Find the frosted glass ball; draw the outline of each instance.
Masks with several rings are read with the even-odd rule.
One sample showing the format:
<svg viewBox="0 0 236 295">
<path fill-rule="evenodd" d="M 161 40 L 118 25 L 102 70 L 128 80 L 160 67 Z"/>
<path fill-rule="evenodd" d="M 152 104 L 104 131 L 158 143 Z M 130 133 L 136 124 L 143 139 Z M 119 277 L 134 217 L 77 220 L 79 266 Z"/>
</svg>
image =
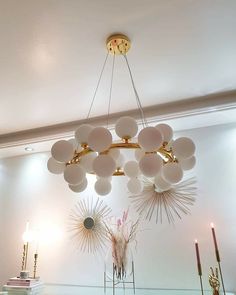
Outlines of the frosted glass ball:
<svg viewBox="0 0 236 295">
<path fill-rule="evenodd" d="M 76 164 L 72 164 L 67 166 L 64 172 L 64 178 L 69 184 L 74 185 L 79 185 L 84 180 L 85 176 L 85 172 L 83 168 L 80 165 Z"/>
<path fill-rule="evenodd" d="M 108 153 L 114 160 L 117 160 L 120 154 L 120 150 L 117 148 L 112 148 L 114 149 L 110 149 Z"/>
<path fill-rule="evenodd" d="M 112 180 L 112 176 L 108 177 L 100 177 L 96 175 L 96 179 L 98 180 L 99 179 L 105 179 L 109 181 L 110 183 Z"/>
<path fill-rule="evenodd" d="M 67 141 L 72 144 L 74 150 L 78 150 L 77 149 L 78 144 L 75 138 L 72 138 Z"/>
<path fill-rule="evenodd" d="M 131 117 L 126 116 L 118 119 L 117 123 L 116 121 L 115 129 L 116 133 L 119 137 L 123 139 L 127 139 L 132 138 L 137 134 L 138 128 L 137 122 Z"/>
<path fill-rule="evenodd" d="M 145 155 L 145 151 L 141 149 L 140 150 L 139 148 L 135 150 L 135 157 L 138 162 L 139 162 L 141 158 Z"/>
<path fill-rule="evenodd" d="M 142 181 L 138 180 L 140 179 L 134 178 L 132 178 L 128 181 L 127 186 L 127 187 L 130 193 L 135 195 L 140 194 L 143 190 L 143 185 Z"/>
<path fill-rule="evenodd" d="M 123 167 L 125 162 L 125 158 L 123 154 L 120 153 L 120 154 L 117 160 L 116 161 L 116 167 L 120 169 L 121 168 Z"/>
<path fill-rule="evenodd" d="M 81 125 L 76 129 L 75 134 L 75 139 L 76 139 L 78 143 L 83 144 L 88 144 L 88 137 L 93 128 L 94 127 L 88 124 L 83 124 Z"/>
<path fill-rule="evenodd" d="M 162 170 L 162 175 L 164 179 L 165 180 L 171 184 L 173 184 L 177 183 L 181 181 L 183 177 L 183 171 L 180 164 L 178 163 L 173 162 L 165 164 Z"/>
<path fill-rule="evenodd" d="M 143 129 L 142 129 L 139 134 L 138 137 L 138 142 L 141 147 L 146 151 L 149 152 L 158 150 L 161 146 L 163 141 L 163 137 L 161 133 L 157 128 L 153 127 L 147 127 Z"/>
<path fill-rule="evenodd" d="M 112 176 L 116 169 L 116 163 L 114 159 L 110 156 L 108 155 L 100 155 L 94 159 L 93 164 L 93 170 L 96 174 L 97 176 L 105 178 L 108 177 Z"/>
<path fill-rule="evenodd" d="M 179 162 L 183 170 L 190 170 L 194 167 L 196 163 L 196 159 L 195 156 L 190 157 L 192 158 L 183 159 L 179 159 Z"/>
<path fill-rule="evenodd" d="M 92 152 L 90 153 L 89 153 L 81 157 L 80 162 L 80 163 L 83 167 L 85 171 L 89 173 L 93 172 L 93 162 L 96 157 L 97 157 L 97 153 Z"/>
<path fill-rule="evenodd" d="M 140 171 L 138 163 L 135 161 L 128 161 L 124 166 L 124 171 L 125 175 L 126 175 L 131 178 L 137 177 L 140 173 Z"/>
<path fill-rule="evenodd" d="M 91 149 L 95 151 L 100 152 L 104 151 L 108 149 L 112 143 L 112 137 L 111 132 L 107 129 L 103 127 L 95 127 L 90 133 L 88 139 L 88 144 Z"/>
<path fill-rule="evenodd" d="M 66 167 L 65 163 L 58 162 L 53 158 L 52 157 L 50 158 L 49 159 L 47 163 L 47 167 L 50 172 L 54 174 L 59 174 L 63 173 Z"/>
<path fill-rule="evenodd" d="M 105 178 L 99 178 L 95 183 L 95 187 L 94 185 L 95 190 L 99 196 L 100 195 L 103 196 L 109 194 L 111 190 L 111 185 L 110 181 Z"/>
<path fill-rule="evenodd" d="M 74 192 L 78 193 L 84 191 L 86 188 L 88 184 L 87 178 L 85 177 L 83 181 L 78 185 L 70 185 L 69 183 L 69 188 Z"/>
<path fill-rule="evenodd" d="M 74 149 L 72 144 L 69 142 L 65 140 L 61 140 L 59 141 L 58 141 L 52 146 L 51 151 L 52 157 L 56 160 L 60 162 L 66 162 L 70 161 L 73 157 L 74 153 Z"/>
<path fill-rule="evenodd" d="M 161 191 L 166 191 L 170 189 L 171 188 L 171 184 L 163 179 L 161 176 L 162 175 L 159 175 L 155 177 L 154 182 L 157 188 Z"/>
<path fill-rule="evenodd" d="M 145 154 L 141 159 L 139 163 L 139 167 L 144 176 L 149 177 L 153 177 L 160 173 L 163 165 L 163 161 L 159 155 L 155 154 Z"/>
<path fill-rule="evenodd" d="M 177 158 L 182 158 L 184 159 L 189 158 L 194 155 L 195 149 L 195 145 L 191 139 L 186 137 L 180 137 L 174 141 L 172 145 L 174 154 L 175 154 Z"/>
<path fill-rule="evenodd" d="M 173 131 L 171 127 L 167 124 L 160 124 L 156 125 L 156 127 L 161 133 L 163 137 L 163 141 L 167 143 L 172 139 L 173 135 Z"/>
</svg>

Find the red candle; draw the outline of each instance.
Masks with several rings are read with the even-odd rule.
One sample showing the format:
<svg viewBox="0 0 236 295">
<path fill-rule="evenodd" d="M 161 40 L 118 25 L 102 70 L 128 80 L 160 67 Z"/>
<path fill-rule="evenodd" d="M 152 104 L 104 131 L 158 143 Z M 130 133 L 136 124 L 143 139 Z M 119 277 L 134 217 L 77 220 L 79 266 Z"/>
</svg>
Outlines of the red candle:
<svg viewBox="0 0 236 295">
<path fill-rule="evenodd" d="M 215 251 L 216 258 L 217 262 L 220 262 L 220 259 L 218 247 L 215 233 L 214 225 L 215 224 L 211 223 L 212 234 L 214 243 Z"/>
<path fill-rule="evenodd" d="M 195 248 L 196 252 L 197 262 L 198 272 L 199 276 L 202 276 L 202 272 L 200 258 L 199 249 L 197 240 L 195 240 Z"/>
</svg>

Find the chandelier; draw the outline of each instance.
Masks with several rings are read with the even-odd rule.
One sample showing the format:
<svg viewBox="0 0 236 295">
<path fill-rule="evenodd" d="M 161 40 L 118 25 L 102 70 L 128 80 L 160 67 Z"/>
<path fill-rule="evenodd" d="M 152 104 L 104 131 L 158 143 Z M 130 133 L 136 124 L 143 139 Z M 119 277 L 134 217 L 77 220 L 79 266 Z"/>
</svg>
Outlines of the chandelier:
<svg viewBox="0 0 236 295">
<path fill-rule="evenodd" d="M 143 189 L 143 178 L 152 178 L 155 186 L 155 190 L 161 192 L 170 189 L 172 185 L 180 182 L 183 177 L 184 170 L 189 170 L 193 168 L 196 160 L 194 154 L 195 150 L 195 146 L 192 140 L 186 137 L 181 137 L 174 140 L 172 128 L 166 124 L 159 124 L 155 126 L 148 126 L 134 81 L 127 57 L 127 53 L 130 48 L 130 41 L 127 36 L 121 35 L 112 35 L 107 40 L 106 45 L 108 50 L 89 110 L 88 116 L 84 124 L 80 125 L 75 132 L 74 138 L 69 140 L 59 140 L 52 146 L 51 151 L 52 156 L 48 161 L 47 166 L 49 171 L 55 174 L 64 174 L 64 179 L 68 184 L 70 189 L 75 192 L 81 192 L 85 190 L 88 184 L 87 174 L 95 174 L 97 178 L 94 187 L 95 190 L 98 195 L 106 195 L 110 193 L 112 189 L 112 176 L 123 176 L 127 177 L 127 188 L 130 193 L 136 195 L 141 193 Z M 135 119 L 128 116 L 120 117 L 115 125 L 115 133 L 121 139 L 115 142 L 109 129 L 101 126 L 91 126 L 88 122 L 89 117 L 93 104 L 109 54 L 113 56 L 113 62 L 110 87 L 110 93 L 108 110 L 110 111 L 110 106 L 112 91 L 114 64 L 115 56 L 119 55 L 124 58 L 130 77 L 141 119 L 141 129 L 138 133 L 139 127 Z M 121 152 L 126 149 L 133 150 L 133 158 L 126 160 Z M 109 113 L 108 111 L 107 124 L 108 128 Z"/>
</svg>

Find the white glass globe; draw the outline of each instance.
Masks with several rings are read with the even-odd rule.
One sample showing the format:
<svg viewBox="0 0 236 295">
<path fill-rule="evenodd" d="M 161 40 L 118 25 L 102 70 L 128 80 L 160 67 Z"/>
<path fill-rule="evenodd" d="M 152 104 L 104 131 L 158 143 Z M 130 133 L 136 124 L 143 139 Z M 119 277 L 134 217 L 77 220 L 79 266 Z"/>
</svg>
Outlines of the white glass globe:
<svg viewBox="0 0 236 295">
<path fill-rule="evenodd" d="M 47 163 L 47 167 L 50 172 L 54 174 L 59 174 L 63 173 L 66 167 L 65 163 L 58 162 L 53 158 L 52 157 L 50 158 L 49 159 Z"/>
<path fill-rule="evenodd" d="M 109 180 L 105 178 L 99 178 L 95 183 L 95 187 L 94 185 L 95 190 L 97 193 L 99 195 L 103 196 L 109 194 L 111 190 L 111 184 Z"/>
<path fill-rule="evenodd" d="M 142 181 L 138 180 L 140 179 L 134 178 L 132 178 L 128 181 L 127 186 L 127 187 L 130 193 L 135 195 L 140 194 L 143 190 L 143 185 Z"/>
<path fill-rule="evenodd" d="M 69 184 L 74 185 L 78 185 L 84 181 L 85 176 L 85 172 L 84 170 L 80 165 L 76 164 L 72 164 L 67 166 L 64 172 L 64 178 Z"/>
<path fill-rule="evenodd" d="M 174 154 L 175 154 L 177 158 L 181 158 L 185 159 L 189 158 L 194 155 L 195 149 L 195 145 L 191 139 L 186 137 L 180 137 L 174 141 L 172 145 Z"/>
<path fill-rule="evenodd" d="M 60 162 L 66 162 L 70 161 L 73 157 L 74 153 L 74 149 L 72 144 L 69 142 L 65 140 L 61 140 L 59 141 L 58 141 L 52 146 L 51 151 L 52 157 L 56 160 Z"/>
<path fill-rule="evenodd" d="M 116 121 L 115 129 L 116 133 L 119 137 L 123 139 L 127 139 L 132 138 L 137 134 L 138 128 L 137 122 L 131 117 L 126 116 L 118 119 L 117 123 Z"/>
<path fill-rule="evenodd" d="M 143 149 L 139 149 L 139 148 L 135 150 L 135 157 L 138 162 L 139 162 L 141 158 L 145 155 L 145 151 Z"/>
<path fill-rule="evenodd" d="M 155 154 L 145 154 L 141 159 L 139 163 L 139 167 L 144 176 L 149 177 L 153 177 L 159 174 L 161 171 L 163 165 L 163 161 L 159 155 Z"/>
<path fill-rule="evenodd" d="M 162 170 L 162 175 L 164 179 L 165 180 L 171 184 L 173 184 L 177 183 L 181 181 L 183 177 L 183 171 L 180 164 L 178 163 L 173 162 L 165 164 Z"/>
<path fill-rule="evenodd" d="M 195 156 L 190 157 L 192 158 L 183 159 L 179 159 L 179 162 L 183 170 L 190 170 L 194 167 L 196 163 L 196 159 Z"/>
<path fill-rule="evenodd" d="M 125 175 L 126 175 L 131 178 L 137 177 L 140 173 L 139 164 L 135 161 L 128 161 L 124 166 L 124 171 Z"/>
<path fill-rule="evenodd" d="M 157 128 L 153 127 L 147 127 L 143 129 L 142 129 L 139 134 L 138 137 L 138 142 L 139 144 L 145 151 L 150 152 L 158 150 L 161 146 L 163 142 L 163 137 L 161 133 Z"/>
<path fill-rule="evenodd" d="M 88 139 L 88 144 L 91 149 L 95 151 L 100 152 L 104 151 L 108 149 L 112 143 L 112 137 L 111 132 L 107 129 L 103 127 L 95 127 L 90 133 Z"/>
<path fill-rule="evenodd" d="M 74 192 L 79 193 L 77 192 L 81 192 L 85 190 L 88 184 L 87 178 L 85 177 L 83 181 L 78 185 L 70 185 L 69 183 L 69 188 Z"/>
<path fill-rule="evenodd" d="M 163 141 L 167 143 L 170 142 L 171 138 L 172 140 L 173 135 L 173 131 L 171 127 L 167 124 L 159 124 L 155 126 L 161 133 L 163 137 Z"/>
<path fill-rule="evenodd" d="M 97 157 L 97 153 L 92 152 L 90 153 L 89 153 L 81 157 L 80 162 L 80 163 L 83 167 L 86 172 L 89 173 L 93 172 L 93 162 L 96 157 Z"/>
<path fill-rule="evenodd" d="M 155 186 L 156 186 L 158 190 L 162 191 L 166 191 L 170 189 L 171 188 L 171 184 L 163 179 L 164 178 L 160 176 L 162 175 L 157 175 L 159 176 L 156 176 L 154 180 Z"/>
<path fill-rule="evenodd" d="M 115 160 L 117 160 L 120 154 L 120 150 L 117 148 L 113 148 L 109 150 L 108 154 Z"/>
<path fill-rule="evenodd" d="M 99 179 L 105 179 L 109 181 L 110 183 L 112 180 L 112 176 L 108 177 L 100 177 L 96 175 L 96 179 L 98 180 Z"/>
<path fill-rule="evenodd" d="M 111 156 L 107 155 L 100 155 L 94 159 L 93 164 L 93 170 L 99 177 L 103 177 L 104 178 L 112 176 L 116 169 L 116 163 L 114 159 Z"/>
<path fill-rule="evenodd" d="M 72 144 L 74 150 L 77 150 L 78 144 L 75 138 L 72 138 L 67 141 Z"/>
<path fill-rule="evenodd" d="M 93 128 L 94 127 L 88 124 L 83 124 L 81 125 L 76 129 L 75 134 L 75 138 L 78 143 L 83 144 L 88 144 L 88 137 Z"/>
<path fill-rule="evenodd" d="M 120 169 L 124 166 L 125 160 L 125 159 L 124 155 L 120 153 L 120 154 L 117 160 L 116 161 L 116 166 L 119 170 Z"/>
</svg>

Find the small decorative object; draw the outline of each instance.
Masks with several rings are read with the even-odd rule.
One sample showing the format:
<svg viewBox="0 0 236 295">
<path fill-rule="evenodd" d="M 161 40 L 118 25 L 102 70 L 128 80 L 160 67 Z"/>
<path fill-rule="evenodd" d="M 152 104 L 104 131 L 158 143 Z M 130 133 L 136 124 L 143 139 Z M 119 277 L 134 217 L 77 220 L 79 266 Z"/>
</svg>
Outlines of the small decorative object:
<svg viewBox="0 0 236 295">
<path fill-rule="evenodd" d="M 144 187 L 143 191 L 139 194 L 130 196 L 135 207 L 138 213 L 144 216 L 144 218 L 150 222 L 154 214 L 156 223 L 160 220 L 162 222 L 164 213 L 167 218 L 169 223 L 174 223 L 176 216 L 181 219 L 181 213 L 185 214 L 189 214 L 190 210 L 188 207 L 193 205 L 195 201 L 195 197 L 197 194 L 197 189 L 195 186 L 196 183 L 195 178 L 191 178 L 180 183 L 172 186 L 168 183 L 162 178 L 158 176 L 155 180 L 144 178 Z"/>
<path fill-rule="evenodd" d="M 120 34 L 110 36 L 107 40 L 106 45 L 108 52 L 105 58 L 95 91 L 84 123 L 78 127 L 72 140 L 59 140 L 52 146 L 51 151 L 52 157 L 48 160 L 47 167 L 50 172 L 56 174 L 64 174 L 64 179 L 67 183 L 70 189 L 75 192 L 80 192 L 86 189 L 88 181 L 87 178 L 87 173 L 95 173 L 100 179 L 95 184 L 94 188 L 98 195 L 106 195 L 110 193 L 112 188 L 110 177 L 125 175 L 128 179 L 127 187 L 131 194 L 139 194 L 142 190 L 142 183 L 136 176 L 141 175 L 148 177 L 162 177 L 163 181 L 169 185 L 178 183 L 183 179 L 184 170 L 189 170 L 194 167 L 196 160 L 194 155 L 195 151 L 195 145 L 191 139 L 186 137 L 182 137 L 172 140 L 173 136 L 173 130 L 168 124 L 159 124 L 155 126 L 148 126 L 133 77 L 127 56 L 131 43 L 128 37 Z M 112 135 L 108 128 L 113 85 L 113 78 L 116 56 L 123 58 L 128 71 L 140 116 L 142 128 L 138 134 L 138 125 L 135 119 L 128 116 L 120 117 L 115 124 L 115 131 L 120 140 L 113 140 Z M 105 67 L 107 63 L 109 53 L 113 56 L 109 96 L 109 102 L 107 108 L 107 122 L 106 127 L 96 126 L 92 126 L 88 123 L 91 112 Z M 121 152 L 123 149 L 132 149 L 135 153 L 136 161 L 125 160 Z M 184 208 L 185 201 L 180 206 Z M 133 139 L 137 137 L 137 141 Z M 176 210 L 177 206 L 173 208 Z"/>
<path fill-rule="evenodd" d="M 224 295 L 226 295 L 224 284 L 223 275 L 221 267 L 221 263 L 219 251 L 217 242 L 216 237 L 214 225 L 215 224 L 211 223 L 211 227 L 212 233 L 214 244 L 216 259 L 218 263 L 219 270 L 221 279 L 222 287 Z"/>
<path fill-rule="evenodd" d="M 20 279 L 28 279 L 29 277 L 29 271 L 21 271 L 20 274 Z"/>
<path fill-rule="evenodd" d="M 105 243 L 108 239 L 106 229 L 106 227 L 104 223 L 104 219 L 108 217 L 111 211 L 111 209 L 101 200 L 97 199 L 95 203 L 91 200 L 87 199 L 88 200 L 81 200 L 77 203 L 70 216 L 70 221 L 69 230 L 72 234 L 72 238 L 75 239 L 79 246 L 82 251 L 86 251 L 94 253 L 97 251 L 102 250 L 105 245 Z"/>
<path fill-rule="evenodd" d="M 122 219 L 118 219 L 116 225 L 112 226 L 110 225 L 106 225 L 108 234 L 110 238 L 112 250 L 113 266 L 113 270 L 115 275 L 118 280 L 123 280 L 126 276 L 126 267 L 127 263 L 128 247 L 130 243 L 135 240 L 139 222 L 139 219 L 135 222 L 127 221 L 128 214 L 128 210 L 123 213 Z"/>
<path fill-rule="evenodd" d="M 202 275 L 202 271 L 200 258 L 199 249 L 198 242 L 199 241 L 195 240 L 195 247 L 196 253 L 197 263 L 198 273 L 200 281 L 200 283 L 201 291 L 202 295 L 204 295 L 203 290 Z"/>
<path fill-rule="evenodd" d="M 209 276 L 209 283 L 212 289 L 213 293 L 213 295 L 219 295 L 220 283 L 218 275 L 218 271 L 217 267 L 215 270 L 215 274 L 212 267 L 210 267 L 211 273 Z"/>
</svg>

